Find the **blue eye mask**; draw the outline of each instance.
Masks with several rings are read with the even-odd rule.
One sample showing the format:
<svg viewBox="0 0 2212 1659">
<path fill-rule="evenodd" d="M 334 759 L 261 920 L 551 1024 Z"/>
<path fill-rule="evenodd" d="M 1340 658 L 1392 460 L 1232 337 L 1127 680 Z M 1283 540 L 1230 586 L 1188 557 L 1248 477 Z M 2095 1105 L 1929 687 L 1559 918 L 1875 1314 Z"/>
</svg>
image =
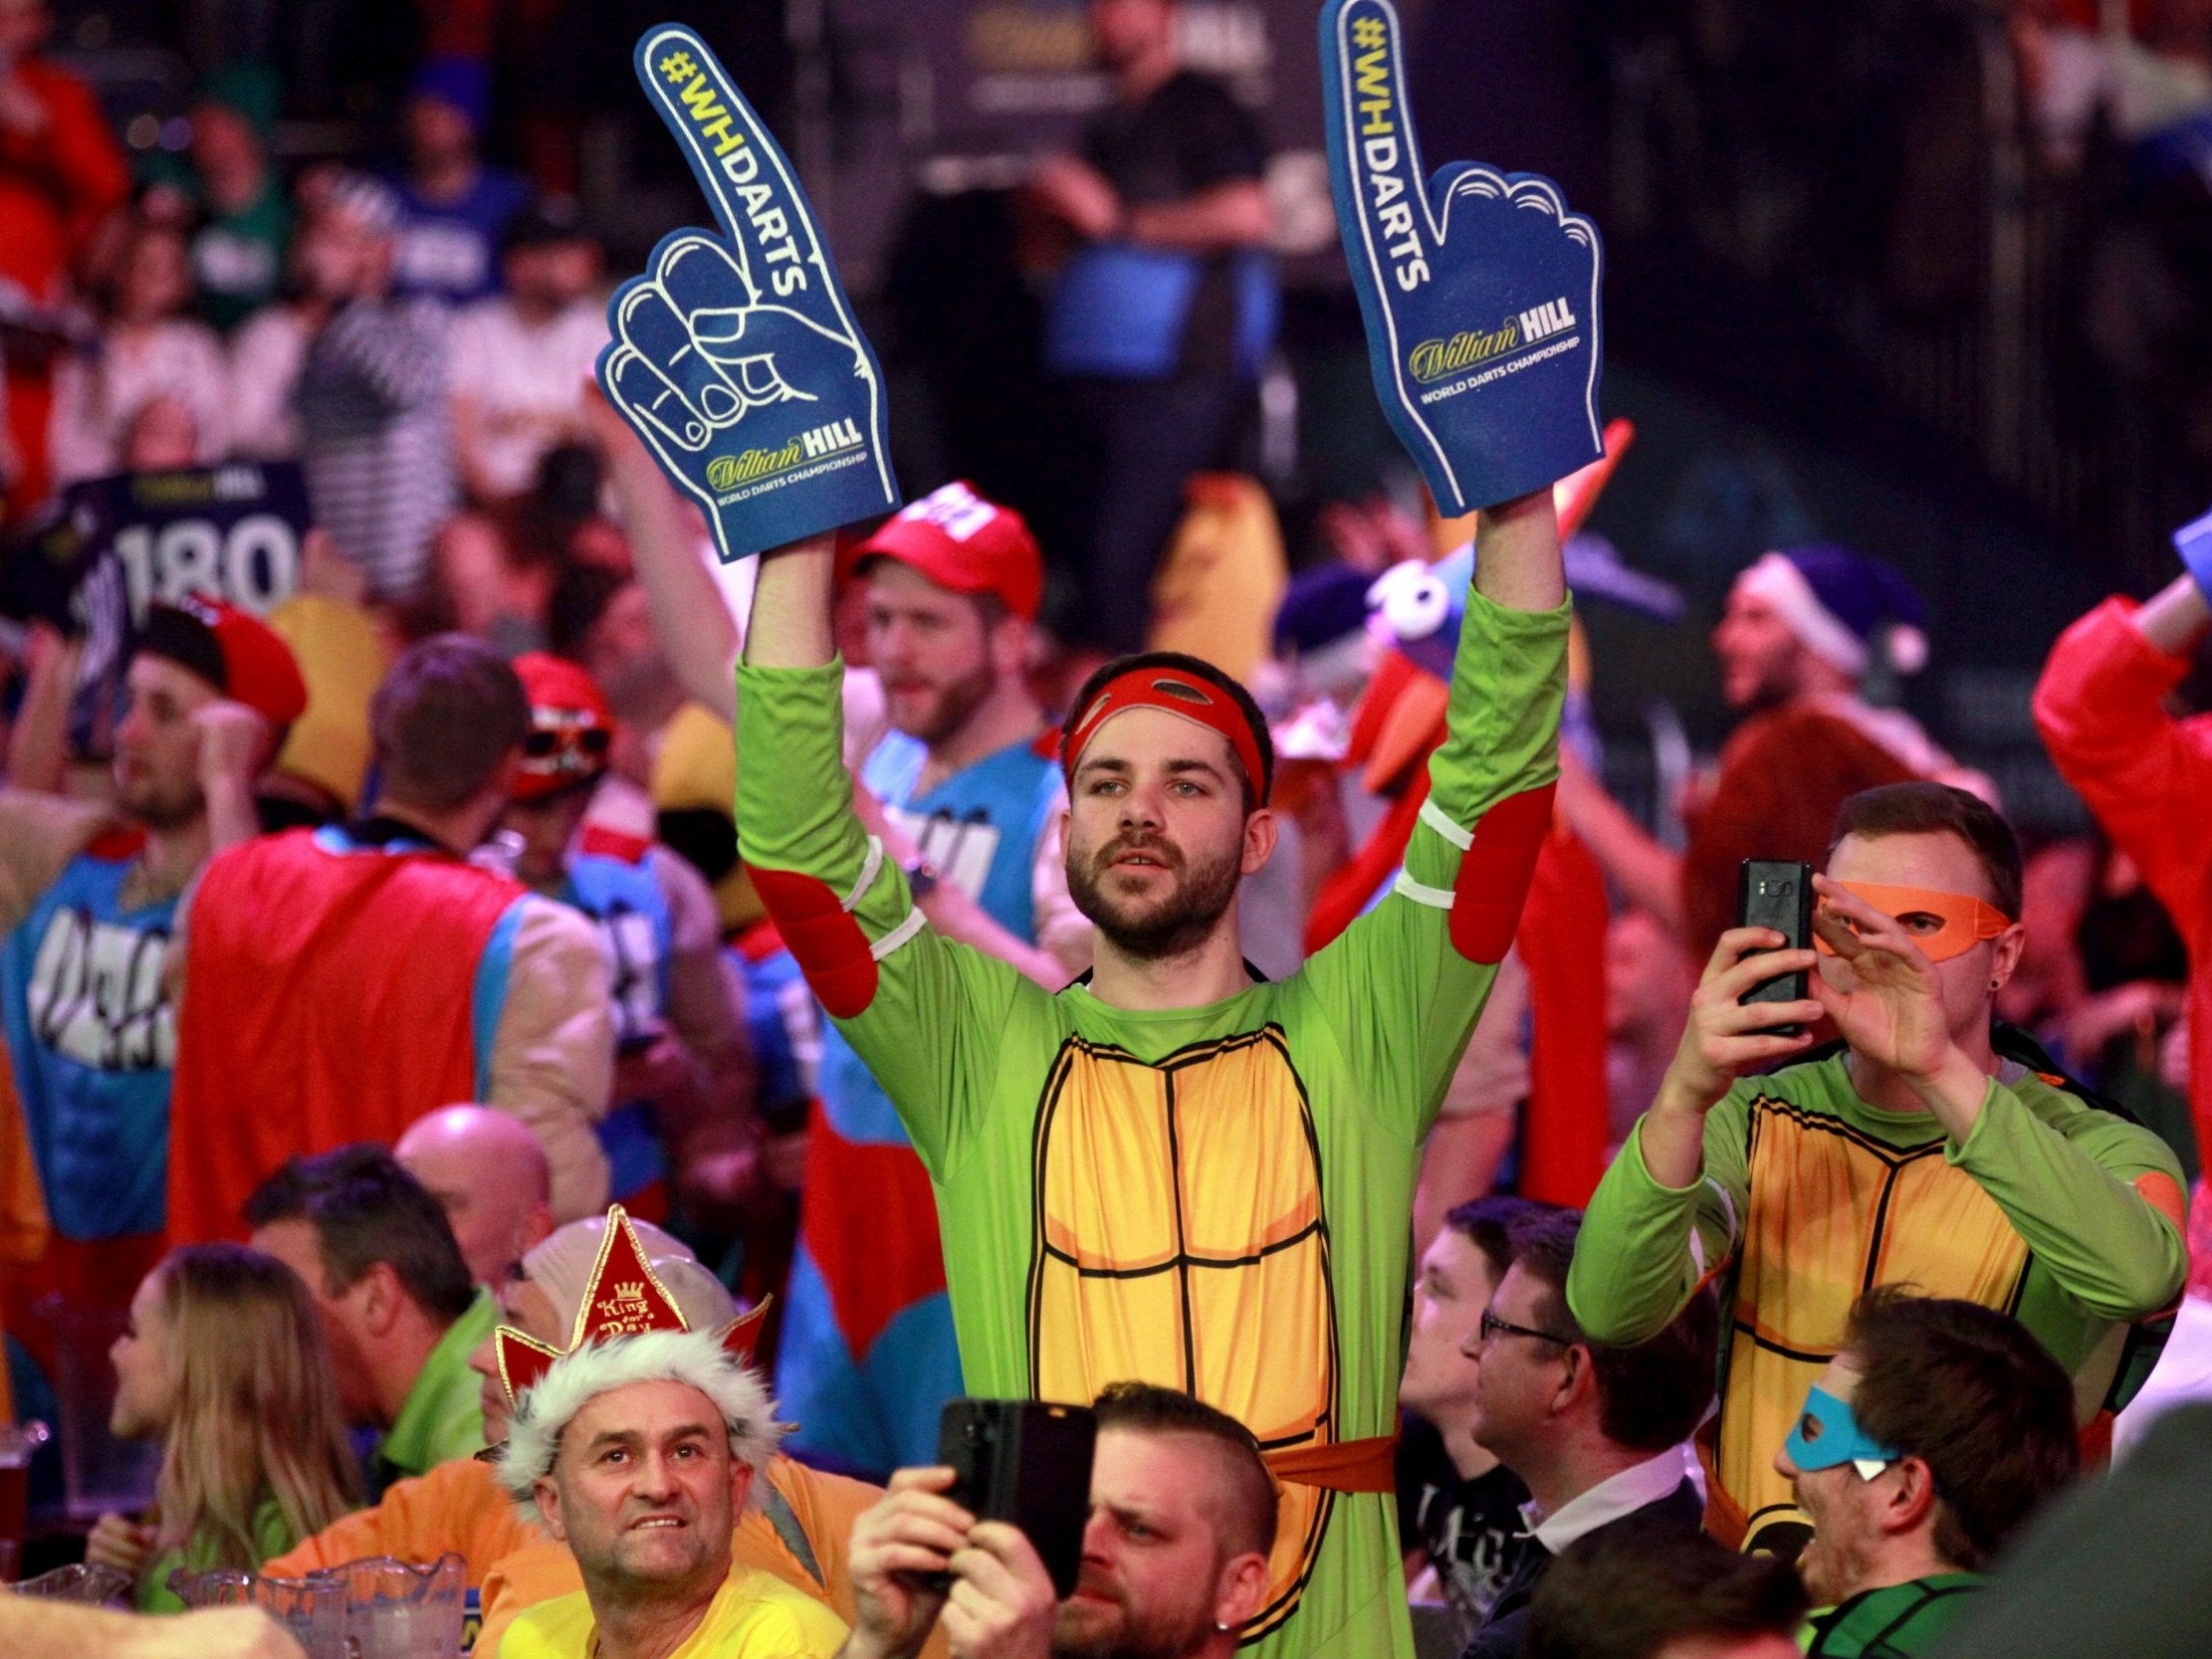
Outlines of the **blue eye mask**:
<svg viewBox="0 0 2212 1659">
<path fill-rule="evenodd" d="M 1874 1441 L 1858 1423 L 1849 1404 L 1816 1384 L 1810 1387 L 1801 1416 L 1785 1442 L 1785 1452 L 1800 1471 L 1816 1471 L 1852 1463 L 1863 1479 L 1872 1480 L 1883 1467 L 1897 1460 L 1900 1454 Z"/>
</svg>

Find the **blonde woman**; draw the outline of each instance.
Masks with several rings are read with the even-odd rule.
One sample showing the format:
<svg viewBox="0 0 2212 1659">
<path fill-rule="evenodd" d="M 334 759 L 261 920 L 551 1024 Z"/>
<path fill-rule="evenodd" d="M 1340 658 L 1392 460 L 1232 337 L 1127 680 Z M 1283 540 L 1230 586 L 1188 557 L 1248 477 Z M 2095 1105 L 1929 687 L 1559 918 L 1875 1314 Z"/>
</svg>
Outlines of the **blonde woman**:
<svg viewBox="0 0 2212 1659">
<path fill-rule="evenodd" d="M 88 1560 L 133 1573 L 141 1609 L 182 1610 L 166 1581 L 172 1569 L 254 1568 L 329 1525 L 357 1503 L 357 1472 L 346 1441 L 329 1350 L 306 1288 L 281 1261 L 233 1244 L 208 1244 L 172 1250 L 142 1281 L 131 1303 L 128 1326 L 110 1350 L 118 1382 L 110 1429 L 119 1437 L 162 1441 L 154 1519 L 138 1524 L 112 1513 L 102 1517 L 88 1542 Z"/>
</svg>

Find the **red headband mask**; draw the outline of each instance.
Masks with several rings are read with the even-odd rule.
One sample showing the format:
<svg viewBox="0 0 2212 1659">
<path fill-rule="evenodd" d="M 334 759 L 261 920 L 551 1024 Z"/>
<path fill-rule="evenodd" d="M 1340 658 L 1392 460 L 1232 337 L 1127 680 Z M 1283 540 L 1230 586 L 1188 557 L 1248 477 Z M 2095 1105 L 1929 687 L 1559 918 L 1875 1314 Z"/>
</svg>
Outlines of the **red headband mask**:
<svg viewBox="0 0 2212 1659">
<path fill-rule="evenodd" d="M 1217 732 L 1230 746 L 1257 801 L 1265 802 L 1266 780 L 1258 740 L 1240 708 L 1228 694 L 1198 676 L 1172 667 L 1146 666 L 1129 670 L 1107 682 L 1067 730 L 1062 747 L 1062 764 L 1071 788 L 1082 753 L 1108 719 L 1139 707 L 1160 710 Z"/>
</svg>

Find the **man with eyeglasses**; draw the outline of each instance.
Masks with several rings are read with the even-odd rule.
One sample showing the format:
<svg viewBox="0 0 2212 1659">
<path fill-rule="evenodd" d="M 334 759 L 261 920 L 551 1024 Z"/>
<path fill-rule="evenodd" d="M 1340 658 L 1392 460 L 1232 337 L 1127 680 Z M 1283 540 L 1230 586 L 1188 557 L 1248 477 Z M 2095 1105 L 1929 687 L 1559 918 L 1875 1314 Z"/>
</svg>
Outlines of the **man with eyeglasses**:
<svg viewBox="0 0 2212 1659">
<path fill-rule="evenodd" d="M 612 967 L 616 1057 L 612 1104 L 596 1131 L 609 1166 L 609 1195 L 643 1220 L 666 1220 L 673 1200 L 735 1197 L 725 1172 L 754 1162 L 753 1074 L 743 1012 L 744 987 L 722 956 L 716 900 L 695 868 L 668 848 L 588 819 L 594 798 L 608 771 L 616 721 L 589 672 L 561 658 L 534 651 L 513 663 L 529 702 L 532 724 L 509 781 L 510 803 L 501 821 L 516 878 L 534 891 L 572 907 L 593 922 Z"/>
<path fill-rule="evenodd" d="M 1523 1652 L 1534 1591 L 1553 1559 L 1570 1546 L 1616 1528 L 1672 1527 L 1691 1534 L 1698 1526 L 1704 1502 L 1690 1478 L 1684 1444 L 1711 1401 L 1717 1318 L 1710 1294 L 1699 1292 L 1657 1336 L 1631 1348 L 1592 1344 L 1567 1307 L 1566 1285 L 1581 1221 L 1570 1213 L 1537 1221 L 1514 1233 L 1514 1258 L 1491 1298 L 1467 1352 L 1478 1359 L 1472 1438 L 1526 1485 L 1531 1495 L 1522 1512 L 1533 1542 L 1468 1643 L 1461 1659 L 1510 1659 Z"/>
<path fill-rule="evenodd" d="M 1797 1565 L 1814 1604 L 1805 1651 L 1814 1659 L 1914 1659 L 1937 1650 L 1974 1605 L 1986 1565 L 2076 1475 L 2079 1460 L 2071 1381 L 2027 1329 L 2006 1315 L 1963 1301 L 1915 1296 L 1903 1287 L 1880 1287 L 1858 1300 L 1844 1348 L 1810 1387 L 1803 1410 L 1774 1464 L 1816 1529 Z"/>
<path fill-rule="evenodd" d="M 173 1240 L 242 1238 L 241 1207 L 263 1178 L 287 1161 L 360 1140 L 394 1143 L 417 1117 L 454 1101 L 470 1100 L 511 1112 L 537 1135 L 550 1162 L 554 1221 L 604 1208 L 608 1168 L 592 1128 L 605 1111 L 613 1062 L 609 969 L 598 938 L 586 919 L 467 860 L 508 806 L 508 779 L 532 726 L 528 699 L 512 667 L 483 642 L 450 633 L 417 643 L 391 668 L 370 709 L 377 793 L 366 816 L 353 823 L 261 838 L 215 857 L 178 920 L 183 964 L 168 1192 L 168 1229 Z"/>
</svg>

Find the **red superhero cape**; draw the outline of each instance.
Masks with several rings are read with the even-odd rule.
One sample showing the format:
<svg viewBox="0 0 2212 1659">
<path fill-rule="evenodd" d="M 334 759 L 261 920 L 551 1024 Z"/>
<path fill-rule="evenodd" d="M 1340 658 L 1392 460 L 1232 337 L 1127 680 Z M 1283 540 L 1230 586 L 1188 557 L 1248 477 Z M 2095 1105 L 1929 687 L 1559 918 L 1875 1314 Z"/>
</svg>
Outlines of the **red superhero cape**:
<svg viewBox="0 0 2212 1659">
<path fill-rule="evenodd" d="M 502 917 L 525 893 L 518 884 L 439 853 L 358 847 L 334 851 L 303 830 L 254 841 L 219 854 L 206 868 L 186 919 L 186 972 L 172 1100 L 167 1224 L 172 1243 L 244 1237 L 241 1207 L 259 1182 L 293 1155 L 313 1155 L 355 1141 L 394 1142 L 414 1119 L 442 1105 L 476 1099 L 478 1054 L 474 1020 L 478 966 Z"/>
</svg>

